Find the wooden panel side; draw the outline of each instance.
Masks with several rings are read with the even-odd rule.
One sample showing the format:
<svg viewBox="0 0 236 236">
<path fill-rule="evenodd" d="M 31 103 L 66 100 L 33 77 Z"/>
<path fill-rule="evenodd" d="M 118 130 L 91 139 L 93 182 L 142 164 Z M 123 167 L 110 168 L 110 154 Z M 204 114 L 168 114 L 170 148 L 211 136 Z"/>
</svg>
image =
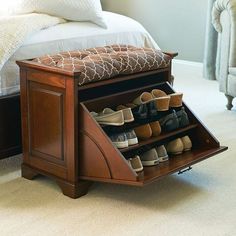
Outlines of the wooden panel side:
<svg viewBox="0 0 236 236">
<path fill-rule="evenodd" d="M 65 76 L 43 71 L 41 71 L 33 70 L 33 69 L 28 71 L 28 80 L 33 81 L 40 83 L 49 85 L 61 88 L 65 88 Z"/>
<path fill-rule="evenodd" d="M 50 160 L 51 162 L 53 158 L 64 162 L 64 145 L 63 141 L 64 125 L 64 119 L 63 115 L 64 105 L 64 91 L 50 87 L 44 86 L 30 81 L 29 92 L 29 103 L 30 125 L 30 141 L 31 139 L 30 148 L 31 152 L 45 158 Z"/>
<path fill-rule="evenodd" d="M 80 127 L 83 127 L 80 131 L 80 145 L 85 148 L 80 149 L 80 157 L 84 158 L 80 160 L 80 170 L 83 176 L 89 176 L 93 172 L 93 177 L 104 178 L 109 178 L 109 174 L 112 179 L 126 180 L 135 181 L 137 180 L 137 175 L 134 171 L 128 164 L 128 163 L 116 147 L 114 147 L 112 143 L 103 130 L 91 116 L 85 106 L 82 103 L 80 106 Z M 87 143 L 89 140 L 93 142 L 93 146 Z M 100 171 L 97 167 L 99 165 L 103 167 Z"/>
</svg>

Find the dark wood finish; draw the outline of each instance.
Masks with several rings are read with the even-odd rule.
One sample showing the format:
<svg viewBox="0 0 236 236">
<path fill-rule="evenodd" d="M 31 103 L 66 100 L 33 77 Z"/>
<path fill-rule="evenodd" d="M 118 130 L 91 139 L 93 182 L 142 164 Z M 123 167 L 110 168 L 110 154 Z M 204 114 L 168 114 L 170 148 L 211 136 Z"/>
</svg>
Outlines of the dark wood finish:
<svg viewBox="0 0 236 236">
<path fill-rule="evenodd" d="M 33 180 L 35 178 L 39 175 L 39 173 L 31 168 L 24 164 L 22 164 L 21 167 L 21 173 L 22 177 L 23 177 L 29 180 Z"/>
<path fill-rule="evenodd" d="M 21 153 L 22 149 L 21 144 L 21 126 L 20 105 L 20 99 L 19 94 L 13 94 L 15 95 L 8 96 L 4 96 L 0 97 L 0 152 L 0 159 L 1 159 L 14 155 Z"/>
<path fill-rule="evenodd" d="M 82 180 L 78 181 L 75 183 L 71 183 L 60 178 L 56 177 L 50 173 L 45 172 L 36 168 L 30 167 L 26 164 L 22 164 L 21 168 L 22 172 L 22 177 L 26 178 L 24 179 L 32 180 L 36 178 L 37 176 L 42 175 L 50 177 L 54 179 L 57 183 L 61 189 L 63 194 L 70 197 L 75 199 L 84 195 L 88 193 L 89 188 L 92 184 L 92 182 L 90 181 Z"/>
<path fill-rule="evenodd" d="M 166 175 L 171 174 L 225 150 L 213 136 L 196 117 L 184 102 L 184 106 L 189 116 L 191 124 L 187 127 L 168 133 L 164 133 L 158 137 L 146 141 L 142 141 L 137 145 L 120 151 L 113 145 L 106 132 L 105 128 L 100 126 L 91 115 L 90 111 L 99 111 L 106 107 L 116 106 L 130 102 L 143 91 L 150 91 L 154 88 L 162 89 L 167 93 L 172 93 L 173 89 L 170 85 L 173 79 L 171 75 L 171 65 L 167 68 L 158 70 L 119 77 L 78 87 L 79 72 L 70 72 L 37 64 L 31 61 L 19 62 L 21 74 L 21 105 L 22 121 L 23 155 L 22 176 L 30 180 L 39 174 L 54 178 L 66 196 L 76 198 L 87 193 L 92 181 L 96 181 L 141 186 L 152 182 Z M 137 174 L 129 165 L 126 159 L 133 155 L 144 147 L 151 148 L 187 134 L 194 142 L 193 151 L 171 158 L 169 162 L 150 168 L 144 168 L 143 172 Z M 177 55 L 169 53 L 172 58 Z M 131 128 L 125 125 L 124 129 Z"/>
<path fill-rule="evenodd" d="M 168 162 L 165 162 L 160 164 L 156 166 L 148 167 L 144 167 L 144 171 L 139 173 L 138 172 L 138 177 L 137 181 L 127 181 L 112 179 L 112 180 L 100 178 L 94 178 L 82 176 L 80 178 L 85 180 L 89 180 L 101 182 L 105 182 L 117 184 L 122 184 L 136 186 L 144 186 L 153 182 L 166 176 L 177 172 L 195 164 L 206 159 L 211 157 L 224 151 L 227 150 L 227 147 L 219 147 L 221 148 L 204 149 L 204 148 L 200 149 L 196 149 L 189 152 L 186 152 L 180 155 L 176 156 L 172 156 Z"/>
<path fill-rule="evenodd" d="M 137 175 L 129 165 L 128 165 L 126 160 L 116 148 L 114 148 L 112 143 L 100 126 L 96 123 L 82 103 L 80 111 L 81 116 L 80 135 L 80 156 L 84 156 L 80 160 L 80 167 L 79 176 L 85 176 L 115 179 L 135 181 L 137 180 Z"/>
</svg>

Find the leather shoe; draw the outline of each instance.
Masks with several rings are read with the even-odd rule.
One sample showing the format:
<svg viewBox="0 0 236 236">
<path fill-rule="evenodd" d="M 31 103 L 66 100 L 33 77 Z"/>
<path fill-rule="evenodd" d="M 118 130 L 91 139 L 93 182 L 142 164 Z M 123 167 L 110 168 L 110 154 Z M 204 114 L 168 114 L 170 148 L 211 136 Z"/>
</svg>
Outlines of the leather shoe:
<svg viewBox="0 0 236 236">
<path fill-rule="evenodd" d="M 152 130 L 150 125 L 148 124 L 147 124 L 134 128 L 134 130 L 136 134 L 136 135 L 139 139 L 143 139 L 144 140 L 149 139 L 152 135 Z"/>
</svg>

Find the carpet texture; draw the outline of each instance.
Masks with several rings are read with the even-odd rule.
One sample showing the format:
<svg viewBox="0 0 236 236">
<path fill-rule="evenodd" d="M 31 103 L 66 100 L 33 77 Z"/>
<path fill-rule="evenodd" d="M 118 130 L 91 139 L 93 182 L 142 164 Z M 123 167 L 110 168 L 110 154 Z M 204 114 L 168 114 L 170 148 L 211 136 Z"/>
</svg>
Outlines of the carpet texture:
<svg viewBox="0 0 236 236">
<path fill-rule="evenodd" d="M 84 235 L 88 236 L 92 235 L 133 235 L 138 236 L 159 235 L 163 236 L 167 235 L 194 236 L 204 235 L 211 236 L 231 236 L 236 235 L 236 144 L 236 108 L 230 112 L 225 109 L 226 100 L 223 95 L 218 92 L 218 82 L 204 80 L 201 76 L 201 69 L 187 66 L 174 65 L 175 83 L 175 90 L 184 92 L 184 100 L 204 122 L 216 137 L 220 140 L 221 144 L 229 146 L 230 150 L 193 166 L 193 170 L 182 175 L 172 175 L 143 188 L 97 183 L 93 185 L 87 195 L 79 199 L 73 200 L 62 195 L 58 186 L 51 180 L 41 177 L 31 182 L 20 177 L 20 166 L 21 156 L 16 156 L 4 161 L 0 161 L 0 235 L 30 235 Z"/>
</svg>

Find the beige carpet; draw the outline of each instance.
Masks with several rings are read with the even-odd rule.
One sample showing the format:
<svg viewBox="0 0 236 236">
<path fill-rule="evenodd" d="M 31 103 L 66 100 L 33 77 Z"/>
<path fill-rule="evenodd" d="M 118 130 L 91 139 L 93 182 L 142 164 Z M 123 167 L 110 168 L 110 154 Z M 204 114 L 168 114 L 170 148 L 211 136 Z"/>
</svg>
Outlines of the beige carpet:
<svg viewBox="0 0 236 236">
<path fill-rule="evenodd" d="M 229 146 L 229 151 L 214 157 L 194 166 L 193 170 L 181 176 L 173 175 L 165 178 L 144 188 L 104 184 L 94 184 L 87 196 L 74 200 L 64 197 L 55 183 L 45 178 L 40 178 L 34 181 L 25 180 L 20 177 L 20 158 L 16 157 L 0 162 L 0 235 L 34 235 L 103 235 L 159 235 L 163 236 L 167 235 L 194 236 L 204 235 L 211 236 L 236 236 L 236 113 L 236 109 L 231 112 L 226 111 L 225 106 L 226 100 L 218 91 L 218 86 L 216 82 L 202 80 L 200 71 L 188 66 L 175 66 L 176 83 L 174 88 L 185 93 L 185 100 L 223 144 Z"/>
</svg>

